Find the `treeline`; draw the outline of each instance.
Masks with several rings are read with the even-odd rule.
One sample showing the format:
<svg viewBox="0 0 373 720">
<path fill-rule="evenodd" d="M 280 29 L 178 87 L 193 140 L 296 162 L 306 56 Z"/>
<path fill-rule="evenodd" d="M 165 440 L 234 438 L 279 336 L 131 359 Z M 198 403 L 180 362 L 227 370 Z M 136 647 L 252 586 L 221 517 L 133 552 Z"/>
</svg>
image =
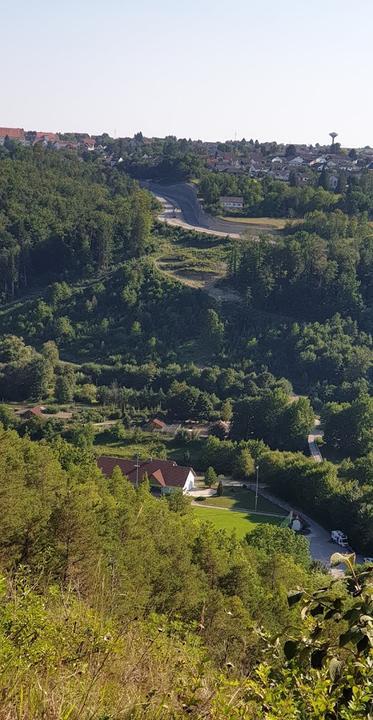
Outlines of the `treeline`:
<svg viewBox="0 0 373 720">
<path fill-rule="evenodd" d="M 371 314 L 368 281 L 370 264 L 366 263 L 365 281 L 359 264 L 361 281 L 355 279 L 361 304 L 363 287 L 366 306 L 359 314 L 359 322 L 337 314 L 323 321 L 304 322 L 304 311 L 310 306 L 307 300 L 309 273 L 298 274 L 297 291 L 288 283 L 289 290 L 286 308 L 292 317 L 276 315 L 270 311 L 258 312 L 258 306 L 271 308 L 276 297 L 277 309 L 286 303 L 280 289 L 287 283 L 285 272 L 277 281 L 277 287 L 272 284 L 277 277 L 276 252 L 264 243 L 263 256 L 273 257 L 273 270 L 258 258 L 258 244 L 249 244 L 242 250 L 248 264 L 251 257 L 257 258 L 263 275 L 257 279 L 249 264 L 240 266 L 239 249 L 236 254 L 236 284 L 245 299 L 242 303 L 225 303 L 220 307 L 203 292 L 177 283 L 161 274 L 150 260 L 125 263 L 106 278 L 83 285 L 70 286 L 65 282 L 55 283 L 46 290 L 43 297 L 23 303 L 0 313 L 0 333 L 17 334 L 35 346 L 53 339 L 65 356 L 88 365 L 94 359 L 93 383 L 109 385 L 114 382 L 137 389 L 153 383 L 146 375 L 169 376 L 181 382 L 184 378 L 204 391 L 206 387 L 193 380 L 200 375 L 192 361 L 202 362 L 207 368 L 220 367 L 220 371 L 213 369 L 214 378 L 210 385 L 213 393 L 216 373 L 222 377 L 222 385 L 228 381 L 232 386 L 228 396 L 235 397 L 238 392 L 247 392 L 241 378 L 253 371 L 260 373 L 268 369 L 276 376 L 290 378 L 298 390 L 311 393 L 322 400 L 349 400 L 356 392 L 357 385 L 368 378 L 371 361 L 371 335 L 359 329 L 359 324 L 369 330 Z M 332 298 L 320 308 L 320 295 L 313 285 L 315 304 L 309 311 L 313 316 L 332 312 L 336 286 L 332 284 Z M 258 298 L 251 288 L 264 285 L 266 272 L 271 279 L 268 288 L 269 298 Z M 296 306 L 288 301 L 291 295 L 298 298 Z M 150 364 L 142 381 L 143 371 L 139 368 Z M 295 323 L 294 315 L 299 315 L 299 321 Z M 208 377 L 208 370 L 201 377 Z"/>
<path fill-rule="evenodd" d="M 235 245 L 231 261 L 231 274 L 233 282 L 245 296 L 247 303 L 268 310 L 275 307 L 277 311 L 307 320 L 312 319 L 322 320 L 336 313 L 355 318 L 360 317 L 372 302 L 372 262 L 373 232 L 366 221 L 352 223 L 341 213 L 333 213 L 327 216 L 323 213 L 313 213 L 302 223 L 293 227 L 290 234 L 275 240 L 262 238 L 260 243 L 251 240 Z"/>
<path fill-rule="evenodd" d="M 351 402 L 337 403 L 335 402 L 326 404 L 322 413 L 322 420 L 324 431 L 324 438 L 330 447 L 337 449 L 346 456 L 356 456 L 367 455 L 373 452 L 373 397 L 361 394 L 360 396 Z"/>
<path fill-rule="evenodd" d="M 292 454 L 276 451 L 269 454 L 263 453 L 259 462 L 262 480 L 267 483 L 276 495 L 289 501 L 319 522 L 327 529 L 343 528 L 352 546 L 371 557 L 373 549 L 373 510 L 372 453 L 365 455 L 338 468 L 335 464 L 325 461 L 319 464 L 310 459 L 305 458 L 301 453 Z"/>
<path fill-rule="evenodd" d="M 219 202 L 221 196 L 242 196 L 244 205 L 242 210 L 238 214 L 242 216 L 300 218 L 306 214 L 315 211 L 329 212 L 338 209 L 350 215 L 368 212 L 370 216 L 373 211 L 373 184 L 370 171 L 362 172 L 361 178 L 351 177 L 347 183 L 346 179 L 342 180 L 336 193 L 329 191 L 323 177 L 315 178 L 315 185 L 309 184 L 305 186 L 297 186 L 295 173 L 294 183 L 287 183 L 266 177 L 262 179 L 252 179 L 246 175 L 233 175 L 229 173 L 209 172 L 202 175 L 199 191 L 206 209 L 214 214 L 223 212 Z"/>
<path fill-rule="evenodd" d="M 255 217 L 301 217 L 306 213 L 316 210 L 329 211 L 337 206 L 339 197 L 321 187 L 306 186 L 302 187 L 293 187 L 283 182 L 270 179 L 252 179 L 247 176 L 235 176 L 228 173 L 217 173 L 209 172 L 204 175 L 199 186 L 199 191 L 207 210 L 215 214 L 221 212 L 220 197 L 225 195 L 242 196 L 244 205 L 243 210 L 238 214 Z"/>
<path fill-rule="evenodd" d="M 126 362 L 148 361 L 162 358 L 177 359 L 176 348 L 185 345 L 192 339 L 200 339 L 203 328 L 207 333 L 209 300 L 205 294 L 196 292 L 166 277 L 157 270 L 152 260 L 133 260 L 121 264 L 105 278 L 73 286 L 63 281 L 49 286 L 42 297 L 14 308 L 13 312 L 0 314 L 0 325 L 3 332 L 17 333 L 29 340 L 54 340 L 68 353 L 76 357 L 102 360 L 122 358 Z"/>
<path fill-rule="evenodd" d="M 306 457 L 301 453 L 272 450 L 261 440 L 253 439 L 236 441 L 227 439 L 222 440 L 216 437 L 209 437 L 201 453 L 202 469 L 213 467 L 218 474 L 229 474 L 254 483 L 255 477 L 255 467 L 259 466 L 259 478 L 276 496 L 284 498 L 293 506 L 319 522 L 327 529 L 340 528 L 347 534 L 353 548 L 371 557 L 373 550 L 373 458 L 371 429 L 372 425 L 372 401 L 366 397 L 360 401 L 367 408 L 370 402 L 370 415 L 365 414 L 365 423 L 355 422 L 351 424 L 351 436 L 355 437 L 363 425 L 366 435 L 370 434 L 370 442 L 360 446 L 358 454 L 338 465 L 325 461 L 316 464 L 312 458 Z"/>
<path fill-rule="evenodd" d="M 163 500 L 153 498 L 145 481 L 136 491 L 117 468 L 109 480 L 103 477 L 89 453 L 76 449 L 58 438 L 51 447 L 18 437 L 15 432 L 0 430 L 0 480 L 2 503 L 0 526 L 0 560 L 2 568 L 14 573 L 20 564 L 36 577 L 42 568 L 38 587 L 50 582 L 75 589 L 89 602 L 97 607 L 97 591 L 100 586 L 102 609 L 119 619 L 149 618 L 153 613 L 171 614 L 180 620 L 198 622 L 204 613 L 204 641 L 210 649 L 211 657 L 218 663 L 230 658 L 243 669 L 252 666 L 255 654 L 255 638 L 247 645 L 242 640 L 250 635 L 252 624 L 258 621 L 269 630 L 285 627 L 289 619 L 286 597 L 280 588 L 290 589 L 295 582 L 304 582 L 311 590 L 318 578 L 310 572 L 310 559 L 307 540 L 288 531 L 264 526 L 261 533 L 255 533 L 242 544 L 234 537 L 216 532 L 210 524 L 201 525 L 193 519 L 189 500 L 178 492 Z M 241 620 L 235 627 L 228 622 L 225 631 L 220 622 L 231 607 Z M 274 535 L 278 536 L 278 555 L 271 559 L 270 550 Z M 276 592 L 271 568 L 277 563 Z"/>
<path fill-rule="evenodd" d="M 32 149 L 17 147 L 11 152 L 1 148 L 0 158 L 0 290 L 3 301 L 13 297 L 17 291 L 48 280 L 83 275 L 107 269 L 114 258 L 139 257 L 147 250 L 152 218 L 150 196 L 122 173 L 103 164 L 100 159 L 85 161 L 73 154 L 66 154 L 36 147 Z"/>
<path fill-rule="evenodd" d="M 268 372 L 254 373 L 230 369 L 222 370 L 216 367 L 200 369 L 193 365 L 183 368 L 173 364 L 162 369 L 151 363 L 138 366 L 127 365 L 102 366 L 88 363 L 79 367 L 60 362 L 58 348 L 53 341 L 46 341 L 39 352 L 24 343 L 20 337 L 8 335 L 0 339 L 0 398 L 13 401 L 28 400 L 39 401 L 52 399 L 60 403 L 70 403 L 76 400 L 100 405 L 103 411 L 122 421 L 125 427 L 141 425 L 156 415 L 171 422 L 198 421 L 232 421 L 232 437 L 239 439 L 260 438 L 277 448 L 302 449 L 314 422 L 314 415 L 308 398 L 290 398 L 291 386 L 284 378 L 278 380 Z M 21 433 L 28 429 L 32 437 L 49 437 L 53 426 L 33 419 L 32 423 L 20 426 Z M 59 422 L 54 430 L 61 431 Z M 12 425 L 12 420 L 7 416 L 7 423 Z"/>
<path fill-rule="evenodd" d="M 309 394 L 318 403 L 328 401 L 350 401 L 362 392 L 368 391 L 370 384 L 370 371 L 372 359 L 372 340 L 369 333 L 360 331 L 356 321 L 336 315 L 322 323 L 318 322 L 307 323 L 295 322 L 290 318 L 279 318 L 273 314 L 260 312 L 254 307 L 248 308 L 244 305 L 231 307 L 224 311 L 225 327 L 225 341 L 231 352 L 231 361 L 238 366 L 250 363 L 255 367 L 264 366 L 277 377 L 282 376 L 290 379 L 297 391 Z"/>
<path fill-rule="evenodd" d="M 359 401 L 364 410 L 364 416 L 351 422 L 350 433 L 352 438 L 356 438 L 362 432 L 366 438 L 365 444 L 361 443 L 352 455 L 352 459 L 345 460 L 339 465 L 326 461 L 319 463 L 299 452 L 289 452 L 270 449 L 262 440 L 252 439 L 238 441 L 213 437 L 209 437 L 201 453 L 202 469 L 213 467 L 218 474 L 229 474 L 254 483 L 255 477 L 255 467 L 259 466 L 259 475 L 261 482 L 266 483 L 276 496 L 286 499 L 293 506 L 319 522 L 327 529 L 340 528 L 347 534 L 353 548 L 371 556 L 373 551 L 373 457 L 372 434 L 372 400 L 365 396 Z"/>
</svg>

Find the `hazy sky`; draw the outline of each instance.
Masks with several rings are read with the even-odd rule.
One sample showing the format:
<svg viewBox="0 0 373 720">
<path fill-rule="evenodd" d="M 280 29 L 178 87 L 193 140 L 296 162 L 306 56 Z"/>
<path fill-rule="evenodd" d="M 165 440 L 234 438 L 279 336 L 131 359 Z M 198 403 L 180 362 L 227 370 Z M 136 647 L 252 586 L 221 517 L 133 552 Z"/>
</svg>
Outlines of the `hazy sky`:
<svg viewBox="0 0 373 720">
<path fill-rule="evenodd" d="M 373 0 L 163 0 L 19 0 L 15 2 L 0 0 L 0 59 L 3 70 L 0 87 L 0 125 L 52 131 L 86 131 L 93 134 L 106 131 L 117 136 L 133 135 L 138 129 L 148 136 L 174 134 L 180 137 L 209 139 L 246 138 L 313 143 L 327 141 L 329 131 L 336 130 L 343 145 L 373 145 L 373 103 L 372 82 L 373 60 Z"/>
</svg>

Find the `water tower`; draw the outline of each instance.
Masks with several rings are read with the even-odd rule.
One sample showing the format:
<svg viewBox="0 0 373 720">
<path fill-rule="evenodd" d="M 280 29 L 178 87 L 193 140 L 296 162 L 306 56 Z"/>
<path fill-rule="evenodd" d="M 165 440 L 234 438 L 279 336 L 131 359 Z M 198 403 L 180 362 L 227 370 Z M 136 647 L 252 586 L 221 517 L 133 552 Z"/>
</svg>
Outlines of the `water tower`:
<svg viewBox="0 0 373 720">
<path fill-rule="evenodd" d="M 334 145 L 335 141 L 335 139 L 338 135 L 338 133 L 334 132 L 333 132 L 329 133 L 329 134 L 332 139 L 332 146 Z"/>
</svg>

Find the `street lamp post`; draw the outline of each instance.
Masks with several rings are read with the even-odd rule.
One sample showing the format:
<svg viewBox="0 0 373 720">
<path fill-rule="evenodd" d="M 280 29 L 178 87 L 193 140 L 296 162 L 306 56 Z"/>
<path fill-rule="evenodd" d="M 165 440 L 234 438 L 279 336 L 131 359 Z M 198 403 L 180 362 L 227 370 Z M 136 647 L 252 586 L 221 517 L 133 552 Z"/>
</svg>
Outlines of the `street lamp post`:
<svg viewBox="0 0 373 720">
<path fill-rule="evenodd" d="M 138 489 L 139 483 L 139 457 L 137 454 L 136 459 L 136 489 Z"/>
<path fill-rule="evenodd" d="M 255 511 L 257 511 L 258 497 L 258 493 L 259 475 L 259 465 L 256 465 L 256 481 L 255 500 Z"/>
</svg>

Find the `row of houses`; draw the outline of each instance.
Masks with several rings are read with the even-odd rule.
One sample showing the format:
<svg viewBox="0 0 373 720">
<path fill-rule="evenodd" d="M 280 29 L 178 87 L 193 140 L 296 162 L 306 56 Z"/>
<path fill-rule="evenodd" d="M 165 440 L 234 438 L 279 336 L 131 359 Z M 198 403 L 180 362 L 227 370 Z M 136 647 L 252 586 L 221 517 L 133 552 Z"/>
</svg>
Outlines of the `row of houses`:
<svg viewBox="0 0 373 720">
<path fill-rule="evenodd" d="M 206 158 L 206 168 L 215 172 L 224 172 L 235 175 L 248 175 L 253 178 L 267 176 L 288 182 L 291 171 L 306 171 L 320 171 L 324 169 L 331 171 L 343 171 L 349 173 L 360 173 L 363 167 L 373 170 L 373 156 L 364 155 L 364 159 L 350 159 L 347 155 L 324 154 L 317 156 L 313 154 L 309 156 L 297 155 L 291 159 L 284 156 L 277 156 L 264 158 L 259 155 L 243 159 L 231 157 L 224 159 L 218 159 Z"/>
<path fill-rule="evenodd" d="M 71 134 L 74 139 L 65 139 L 57 133 L 40 131 L 26 131 L 22 128 L 14 128 L 0 127 L 0 145 L 4 145 L 6 139 L 15 141 L 25 146 L 34 146 L 39 144 L 45 147 L 50 146 L 57 150 L 64 149 L 84 149 L 90 151 L 94 150 L 96 143 L 95 138 L 90 137 L 88 134 L 75 133 Z"/>
<path fill-rule="evenodd" d="M 191 466 L 179 466 L 174 460 L 150 459 L 145 461 L 133 460 L 109 456 L 99 456 L 96 463 L 106 477 L 110 478 L 115 468 L 119 468 L 122 474 L 136 487 L 147 478 L 154 495 L 164 495 L 176 490 L 180 490 L 184 493 L 188 493 L 195 488 L 196 473 Z M 22 409 L 17 413 L 22 420 L 38 419 L 40 421 L 47 420 L 49 416 L 45 413 L 46 409 L 43 405 Z M 167 427 L 161 420 L 153 419 L 150 424 L 153 430 L 160 431 Z M 58 413 L 66 419 L 71 419 L 71 413 Z"/>
</svg>

